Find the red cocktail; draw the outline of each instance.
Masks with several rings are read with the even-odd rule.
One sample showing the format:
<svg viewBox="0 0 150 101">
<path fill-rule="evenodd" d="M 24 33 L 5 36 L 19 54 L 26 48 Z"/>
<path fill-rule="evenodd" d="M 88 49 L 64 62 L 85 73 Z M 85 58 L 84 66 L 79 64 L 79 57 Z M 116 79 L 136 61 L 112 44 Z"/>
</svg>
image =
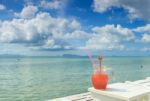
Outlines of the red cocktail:
<svg viewBox="0 0 150 101">
<path fill-rule="evenodd" d="M 87 50 L 85 50 L 87 49 L 83 50 L 88 56 L 90 61 L 92 62 L 93 66 L 94 72 L 91 77 L 92 84 L 95 89 L 98 89 L 105 90 L 107 86 L 108 82 L 108 75 L 107 74 L 103 72 L 102 63 L 102 56 L 98 56 L 99 64 L 99 69 L 97 66 L 93 58 Z"/>
<path fill-rule="evenodd" d="M 107 74 L 103 72 L 102 63 L 102 56 L 98 56 L 99 63 L 100 67 L 98 70 L 95 70 L 97 71 L 92 74 L 92 79 L 91 77 L 92 81 L 92 84 L 95 89 L 100 89 L 105 90 L 107 86 L 108 82 L 108 75 Z"/>
<path fill-rule="evenodd" d="M 96 89 L 98 89 L 105 90 L 107 86 L 108 82 L 108 75 L 104 73 L 93 73 L 91 78 L 93 87 Z"/>
</svg>

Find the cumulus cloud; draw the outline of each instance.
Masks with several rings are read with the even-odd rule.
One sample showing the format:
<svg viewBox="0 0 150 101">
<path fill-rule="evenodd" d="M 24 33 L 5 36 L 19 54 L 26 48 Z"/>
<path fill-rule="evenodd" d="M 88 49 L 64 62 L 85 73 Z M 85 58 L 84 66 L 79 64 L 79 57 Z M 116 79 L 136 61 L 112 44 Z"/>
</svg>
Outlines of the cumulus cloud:
<svg viewBox="0 0 150 101">
<path fill-rule="evenodd" d="M 62 48 L 58 43 L 57 45 L 54 39 L 47 39 L 45 43 L 42 47 L 42 48 L 47 49 L 57 49 Z"/>
<path fill-rule="evenodd" d="M 81 25 L 77 20 L 73 19 L 58 18 L 52 17 L 49 13 L 41 12 L 42 13 L 37 13 L 35 17 L 28 19 L 21 18 L 8 21 L 0 21 L 0 42 L 3 43 L 24 43 L 31 46 L 38 46 L 38 48 L 41 48 L 46 50 L 57 49 L 70 49 L 74 48 L 78 49 L 82 48 L 95 49 L 105 50 L 120 49 L 124 49 L 124 45 L 121 43 L 124 42 L 131 41 L 135 39 L 135 37 L 131 29 L 121 27 L 120 25 L 107 25 L 100 27 L 92 27 L 91 32 L 87 32 L 83 30 L 82 31 Z M 78 40 L 82 41 L 85 46 L 81 46 L 75 47 L 71 44 L 73 40 L 77 41 Z"/>
<path fill-rule="evenodd" d="M 150 42 L 150 24 L 147 24 L 147 25 L 140 27 L 138 27 L 132 30 L 135 32 L 137 32 L 142 34 L 141 40 L 139 41 L 146 42 Z"/>
<path fill-rule="evenodd" d="M 73 29 L 80 29 L 81 27 L 81 25 L 78 21 L 74 20 L 70 23 L 72 24 L 69 26 Z"/>
<path fill-rule="evenodd" d="M 147 24 L 147 25 L 140 27 L 136 27 L 138 28 L 133 29 L 133 31 L 145 33 L 150 33 L 150 24 Z"/>
<path fill-rule="evenodd" d="M 35 6 L 31 5 L 28 5 L 24 7 L 20 13 L 15 13 L 15 16 L 22 18 L 33 18 L 37 12 L 38 10 L 39 9 Z"/>
<path fill-rule="evenodd" d="M 113 6 L 117 6 L 118 2 L 118 0 L 94 0 L 94 11 L 102 13 L 109 9 L 109 8 Z"/>
<path fill-rule="evenodd" d="M 150 20 L 149 17 L 150 19 L 150 15 L 148 15 L 150 12 L 150 8 L 149 4 L 150 6 L 150 1 L 148 0 L 139 0 L 141 1 L 137 0 L 139 1 L 135 0 L 94 0 L 94 11 L 102 13 L 103 12 L 107 11 L 107 10 L 112 8 L 110 7 L 118 7 L 123 8 L 128 11 L 129 14 L 128 15 L 130 19 L 141 18 L 147 19 Z"/>
<path fill-rule="evenodd" d="M 72 38 L 75 37 L 75 38 L 80 37 L 80 33 L 84 34 L 85 36 L 85 33 L 81 31 L 78 31 L 76 32 L 77 29 L 80 30 L 81 27 L 79 22 L 74 19 L 71 20 L 63 18 L 55 18 L 50 15 L 50 14 L 43 12 L 42 13 L 38 13 L 35 17 L 28 19 L 21 18 L 19 19 L 14 19 L 10 21 L 0 21 L 0 42 L 3 43 L 25 43 L 29 45 L 34 45 L 38 46 L 38 45 L 43 47 L 44 48 L 66 48 L 68 49 L 70 47 L 68 43 L 67 43 L 65 39 L 69 39 L 67 37 L 70 35 L 66 35 L 70 33 L 71 33 Z"/>
<path fill-rule="evenodd" d="M 124 43 L 125 42 L 127 42 L 135 40 L 135 38 L 134 31 L 144 33 L 141 39 L 144 42 L 150 42 L 150 34 L 149 36 L 150 30 L 150 26 L 149 24 L 145 26 L 141 27 L 138 27 L 134 29 L 125 28 L 119 25 L 107 25 L 100 27 L 94 27 L 87 32 L 87 31 L 83 30 L 80 22 L 79 22 L 75 19 L 69 19 L 58 17 L 54 17 L 49 14 L 50 13 L 42 12 L 38 12 L 38 7 L 33 5 L 28 5 L 23 8 L 21 12 L 15 14 L 15 15 L 20 18 L 15 18 L 11 20 L 7 20 L 1 21 L 0 19 L 0 43 L 11 43 L 25 44 L 32 47 L 37 47 L 37 49 L 49 50 L 62 49 L 71 49 L 75 48 L 77 49 L 86 48 L 90 49 L 109 50 L 117 49 L 121 50 L 125 48 Z M 118 1 L 119 0 L 115 0 L 111 2 L 110 3 L 109 0 L 104 1 L 98 0 L 105 3 L 104 7 L 97 9 L 97 11 L 103 12 L 107 9 L 109 9 L 110 5 L 120 7 L 116 5 Z M 78 46 L 74 47 L 72 43 L 79 40 L 83 42 L 82 45 L 83 46 L 79 45 Z M 59 3 L 61 1 L 55 0 Z M 109 6 L 107 6 L 108 1 L 109 2 Z M 95 3 L 99 1 L 94 0 L 96 1 Z M 47 2 L 45 1 L 40 1 L 43 2 Z M 101 6 L 101 4 L 98 5 Z M 55 1 L 50 1 L 53 2 Z M 57 8 L 52 8 L 55 9 Z"/>
<path fill-rule="evenodd" d="M 142 39 L 143 42 L 150 42 L 150 34 L 143 34 Z"/>
<path fill-rule="evenodd" d="M 0 11 L 7 9 L 6 8 L 4 5 L 0 4 Z"/>
<path fill-rule="evenodd" d="M 109 35 L 107 36 L 112 35 L 113 35 L 113 36 L 115 40 L 113 41 L 119 41 L 123 40 L 124 41 L 125 40 L 130 41 L 128 40 L 133 40 L 135 36 L 134 35 L 132 32 L 133 31 L 127 28 L 123 28 L 122 26 L 118 25 L 114 26 L 116 25 L 106 25 L 102 27 L 94 27 L 92 30 L 97 33 L 99 33 L 105 35 Z"/>
<path fill-rule="evenodd" d="M 72 45 L 71 45 L 66 42 L 62 40 L 58 39 L 54 40 L 56 39 L 47 39 L 44 45 L 43 45 L 37 48 L 41 50 L 45 50 L 49 51 L 50 49 L 50 51 L 61 50 L 71 50 L 76 48 L 72 47 Z"/>
<path fill-rule="evenodd" d="M 134 33 L 132 33 L 132 31 L 130 29 L 121 27 L 120 25 L 115 26 L 113 25 L 105 25 L 107 26 L 99 27 L 95 27 L 91 30 L 93 30 L 93 36 L 87 41 L 85 47 L 83 48 L 92 49 L 108 50 L 117 49 L 124 49 L 124 45 L 121 43 L 127 41 L 131 41 L 135 39 Z"/>
<path fill-rule="evenodd" d="M 54 0 L 49 2 L 45 0 L 43 0 L 40 2 L 40 6 L 47 9 L 61 9 L 63 7 L 63 3 L 62 0 Z"/>
<path fill-rule="evenodd" d="M 70 33 L 66 33 L 64 36 L 65 39 L 72 39 L 70 40 L 76 39 L 74 40 L 81 39 L 88 39 L 93 35 L 89 35 L 91 34 L 84 31 L 80 30 L 76 30 Z"/>
</svg>

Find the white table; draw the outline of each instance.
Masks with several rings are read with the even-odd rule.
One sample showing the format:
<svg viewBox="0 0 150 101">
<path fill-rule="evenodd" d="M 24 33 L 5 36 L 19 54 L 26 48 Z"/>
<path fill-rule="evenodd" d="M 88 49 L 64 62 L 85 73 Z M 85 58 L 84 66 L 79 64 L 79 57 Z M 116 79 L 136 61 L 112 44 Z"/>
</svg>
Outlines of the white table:
<svg viewBox="0 0 150 101">
<path fill-rule="evenodd" d="M 114 83 L 116 84 L 112 84 L 108 85 L 107 90 L 103 91 L 104 90 L 97 90 L 93 88 L 91 88 L 87 89 L 91 92 L 92 96 L 93 97 L 95 101 L 150 101 L 149 95 L 150 93 L 150 87 L 148 86 L 141 85 L 132 83 Z"/>
</svg>

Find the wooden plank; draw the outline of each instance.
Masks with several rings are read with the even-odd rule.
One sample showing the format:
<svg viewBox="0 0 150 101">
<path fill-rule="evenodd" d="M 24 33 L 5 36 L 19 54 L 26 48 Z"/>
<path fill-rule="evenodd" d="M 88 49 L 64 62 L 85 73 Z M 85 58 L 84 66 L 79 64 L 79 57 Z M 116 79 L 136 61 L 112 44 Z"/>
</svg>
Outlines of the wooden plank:
<svg viewBox="0 0 150 101">
<path fill-rule="evenodd" d="M 131 84 L 137 84 L 142 86 L 146 86 L 149 87 L 150 85 L 150 78 L 147 78 L 143 80 L 132 81 L 134 82 L 128 81 L 127 81 L 124 83 Z"/>
<path fill-rule="evenodd" d="M 93 101 L 93 99 L 90 92 L 85 93 L 79 94 L 78 94 L 65 97 L 61 98 L 60 98 L 49 100 L 47 101 Z"/>
</svg>

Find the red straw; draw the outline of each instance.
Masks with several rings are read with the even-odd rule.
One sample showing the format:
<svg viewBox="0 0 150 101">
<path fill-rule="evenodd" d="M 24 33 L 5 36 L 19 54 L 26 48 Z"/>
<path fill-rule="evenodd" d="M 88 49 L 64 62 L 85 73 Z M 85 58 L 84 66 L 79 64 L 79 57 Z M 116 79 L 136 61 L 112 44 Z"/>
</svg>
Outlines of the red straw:
<svg viewBox="0 0 150 101">
<path fill-rule="evenodd" d="M 102 73 L 102 56 L 98 56 L 99 63 L 100 67 L 100 73 Z"/>
</svg>

